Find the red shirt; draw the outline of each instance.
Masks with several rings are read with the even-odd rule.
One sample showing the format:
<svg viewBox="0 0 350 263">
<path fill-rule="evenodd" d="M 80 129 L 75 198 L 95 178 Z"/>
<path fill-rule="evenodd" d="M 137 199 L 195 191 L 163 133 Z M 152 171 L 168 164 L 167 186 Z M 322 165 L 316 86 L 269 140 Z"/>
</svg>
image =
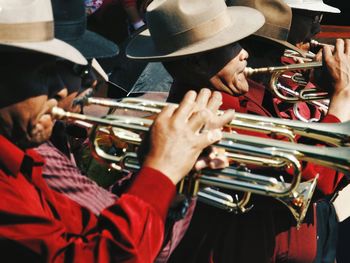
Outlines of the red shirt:
<svg viewBox="0 0 350 263">
<path fill-rule="evenodd" d="M 62 195 L 48 188 L 42 177 L 43 159 L 33 150 L 23 151 L 0 135 L 0 190 L 2 194 L 0 204 L 0 249 L 2 253 L 2 259 L 13 259 L 9 262 L 64 262 L 153 262 L 161 247 L 163 239 L 165 217 L 176 188 L 169 179 L 158 171 L 145 166 L 140 172 L 131 188 L 112 205 L 102 211 L 98 218 L 86 209 Z"/>
</svg>

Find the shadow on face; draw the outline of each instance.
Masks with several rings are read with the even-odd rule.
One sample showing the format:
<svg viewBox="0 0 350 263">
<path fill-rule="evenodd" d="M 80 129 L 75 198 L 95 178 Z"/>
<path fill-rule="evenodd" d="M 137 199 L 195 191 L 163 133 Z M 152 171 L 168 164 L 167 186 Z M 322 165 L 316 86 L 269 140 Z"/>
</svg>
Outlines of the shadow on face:
<svg viewBox="0 0 350 263">
<path fill-rule="evenodd" d="M 0 64 L 0 69 L 2 73 L 0 80 L 0 88 L 2 92 L 0 99 L 0 132 L 12 141 L 22 148 L 27 148 L 42 142 L 49 138 L 52 129 L 53 123 L 51 116 L 51 108 L 57 105 L 57 101 L 63 98 L 67 95 L 67 91 L 56 70 L 56 57 L 34 52 L 7 52 L 2 54 L 2 58 Z"/>
</svg>

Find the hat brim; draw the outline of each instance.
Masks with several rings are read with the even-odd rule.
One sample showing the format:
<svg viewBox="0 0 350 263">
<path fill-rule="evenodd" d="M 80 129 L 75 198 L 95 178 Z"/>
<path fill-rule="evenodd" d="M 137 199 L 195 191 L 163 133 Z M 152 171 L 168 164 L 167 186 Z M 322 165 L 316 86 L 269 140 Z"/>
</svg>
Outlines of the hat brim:
<svg viewBox="0 0 350 263">
<path fill-rule="evenodd" d="M 277 44 L 287 49 L 290 49 L 295 51 L 299 53 L 301 56 L 306 57 L 307 52 L 303 50 L 300 49 L 294 45 L 286 41 L 279 40 L 274 38 L 265 37 L 258 35 L 256 35 L 256 36 L 267 39 L 269 41 L 275 42 Z"/>
<path fill-rule="evenodd" d="M 93 32 L 88 30 L 86 30 L 84 34 L 78 39 L 72 40 L 64 40 L 77 49 L 83 54 L 85 58 L 89 59 L 94 58 L 107 58 L 115 56 L 119 54 L 119 49 L 116 44 Z"/>
<path fill-rule="evenodd" d="M 323 3 L 322 2 L 320 3 L 308 3 L 296 4 L 288 3 L 288 4 L 291 8 L 307 10 L 311 11 L 322 12 L 335 13 L 339 13 L 341 12 L 339 9 Z"/>
<path fill-rule="evenodd" d="M 209 38 L 197 42 L 172 52 L 164 52 L 157 50 L 151 37 L 149 30 L 146 29 L 134 37 L 130 42 L 126 49 L 126 54 L 128 58 L 139 60 L 158 61 L 169 60 L 173 58 L 195 54 L 224 46 L 244 38 L 256 32 L 264 23 L 265 19 L 262 13 L 252 8 L 240 6 L 233 7 L 228 7 L 228 13 L 231 19 L 231 24 L 223 30 Z"/>
<path fill-rule="evenodd" d="M 30 50 L 55 56 L 68 60 L 74 63 L 82 65 L 86 65 L 87 61 L 83 55 L 80 52 L 70 45 L 60 40 L 56 39 L 51 39 L 53 40 L 38 42 L 32 42 L 12 43 L 14 42 L 9 43 L 0 41 L 0 45 L 8 46 Z M 1 51 L 1 46 L 0 49 Z"/>
</svg>

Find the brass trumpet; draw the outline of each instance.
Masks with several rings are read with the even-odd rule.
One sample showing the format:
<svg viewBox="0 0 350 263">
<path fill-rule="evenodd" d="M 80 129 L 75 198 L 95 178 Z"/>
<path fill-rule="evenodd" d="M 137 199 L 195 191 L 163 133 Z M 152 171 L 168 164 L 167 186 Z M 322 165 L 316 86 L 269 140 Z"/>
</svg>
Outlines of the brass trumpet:
<svg viewBox="0 0 350 263">
<path fill-rule="evenodd" d="M 325 92 L 318 91 L 314 89 L 304 89 L 296 94 L 293 90 L 287 91 L 287 88 L 285 86 L 282 90 L 293 96 L 288 96 L 284 95 L 281 91 L 281 86 L 279 82 L 279 78 L 283 73 L 287 71 L 300 70 L 304 70 L 322 67 L 322 62 L 311 62 L 307 63 L 293 64 L 283 66 L 269 67 L 255 68 L 255 69 L 248 67 L 244 70 L 247 77 L 255 74 L 259 74 L 266 73 L 271 74 L 271 77 L 269 85 L 272 93 L 281 100 L 293 103 L 304 101 L 310 102 L 316 100 L 323 100 L 329 98 L 329 93 Z M 296 73 L 297 75 L 292 76 L 293 80 L 304 87 L 307 83 L 300 74 Z"/>
<path fill-rule="evenodd" d="M 230 127 L 259 132 L 270 135 L 280 135 L 284 136 L 289 140 L 294 142 L 296 135 L 303 136 L 321 141 L 334 146 L 350 146 L 350 122 L 332 124 L 330 123 L 305 123 L 303 122 L 278 118 L 267 117 L 241 113 L 235 113 L 235 119 L 231 121 L 229 125 Z M 90 97 L 85 100 L 85 105 L 93 104 L 118 109 L 149 113 L 153 114 L 157 114 L 169 103 L 136 98 L 124 98 L 120 100 L 116 100 L 103 98 Z"/>
<path fill-rule="evenodd" d="M 230 133 L 224 133 L 224 139 L 215 145 L 225 149 L 228 158 L 241 166 L 252 164 L 268 167 L 293 167 L 292 183 L 285 183 L 282 176 L 280 181 L 273 177 L 268 177 L 241 170 L 236 167 L 230 167 L 217 171 L 205 170 L 200 177 L 196 177 L 189 180 L 192 193 L 197 194 L 201 200 L 229 210 L 245 212 L 251 193 L 272 196 L 283 202 L 291 210 L 299 225 L 302 221 L 305 214 L 317 181 L 300 183 L 300 166 L 299 161 L 309 161 L 324 165 L 343 172 L 349 172 L 350 162 L 350 150 L 346 147 L 316 147 L 299 144 Z M 96 125 L 91 133 L 90 139 L 94 156 L 103 161 L 109 163 L 112 167 L 120 169 L 138 169 L 138 163 L 136 159 L 135 149 L 142 139 L 142 133 L 149 130 L 152 123 L 150 119 L 110 115 L 100 118 L 66 112 L 55 107 L 52 114 L 60 118 L 86 121 Z M 96 135 L 100 131 L 108 133 L 122 145 L 121 155 L 108 155 L 99 145 Z M 242 191 L 246 193 L 242 200 L 219 198 L 220 194 L 210 194 L 199 186 L 218 186 L 224 188 Z M 152 107 L 137 104 L 132 106 L 130 102 L 122 101 L 126 109 L 131 109 L 158 113 L 161 107 L 156 101 Z M 318 133 L 323 134 L 328 131 L 327 137 L 332 137 L 331 129 L 325 129 L 319 130 L 315 127 L 310 126 L 314 134 Z M 253 128 L 250 123 L 248 128 Z M 299 122 L 301 126 L 306 124 Z"/>
</svg>

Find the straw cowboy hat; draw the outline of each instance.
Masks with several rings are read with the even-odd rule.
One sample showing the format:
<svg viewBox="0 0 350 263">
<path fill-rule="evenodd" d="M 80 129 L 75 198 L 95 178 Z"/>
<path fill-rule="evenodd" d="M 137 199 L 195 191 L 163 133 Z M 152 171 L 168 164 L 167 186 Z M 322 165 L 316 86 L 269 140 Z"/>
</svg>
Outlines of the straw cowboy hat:
<svg viewBox="0 0 350 263">
<path fill-rule="evenodd" d="M 12 47 L 35 51 L 52 55 L 66 59 L 78 64 L 86 65 L 87 62 L 83 55 L 70 45 L 60 40 L 54 38 L 54 29 L 52 9 L 50 0 L 0 0 L 0 52 L 5 51 Z"/>
<path fill-rule="evenodd" d="M 86 29 L 86 17 L 84 1 L 82 0 L 72 0 L 68 1 L 56 0 L 51 0 L 53 9 L 55 32 L 55 37 L 68 43 L 77 49 L 87 58 L 106 58 L 115 56 L 118 54 L 119 50 L 116 44 L 93 32 Z"/>
<path fill-rule="evenodd" d="M 289 31 L 291 26 L 292 18 L 292 11 L 290 7 L 282 0 L 230 0 L 226 2 L 230 6 L 245 6 L 257 9 L 264 14 L 266 21 L 265 23 L 254 35 L 267 39 L 285 47 L 285 48 L 294 50 L 303 55 L 305 54 L 305 52 L 288 42 L 287 42 Z"/>
<path fill-rule="evenodd" d="M 127 47 L 126 52 L 128 57 L 133 59 L 154 60 L 164 60 L 206 51 L 224 46 L 237 41 L 253 33 L 263 25 L 265 19 L 263 15 L 258 11 L 251 8 L 243 7 L 227 7 L 224 0 L 154 0 L 147 8 L 146 15 L 146 19 L 149 30 L 145 30 L 133 38 Z"/>
<path fill-rule="evenodd" d="M 341 13 L 339 9 L 326 4 L 321 0 L 284 0 L 291 8 L 307 10 L 319 12 L 337 13 Z"/>
</svg>

